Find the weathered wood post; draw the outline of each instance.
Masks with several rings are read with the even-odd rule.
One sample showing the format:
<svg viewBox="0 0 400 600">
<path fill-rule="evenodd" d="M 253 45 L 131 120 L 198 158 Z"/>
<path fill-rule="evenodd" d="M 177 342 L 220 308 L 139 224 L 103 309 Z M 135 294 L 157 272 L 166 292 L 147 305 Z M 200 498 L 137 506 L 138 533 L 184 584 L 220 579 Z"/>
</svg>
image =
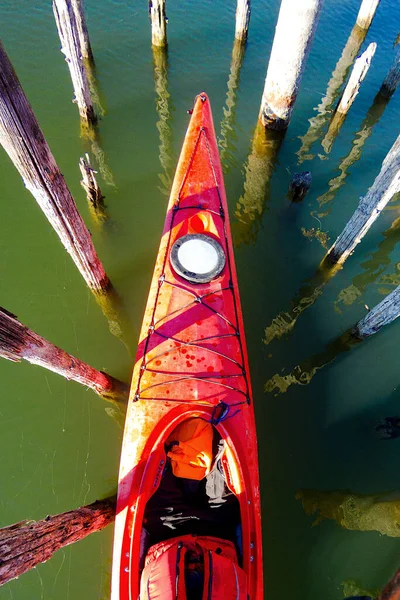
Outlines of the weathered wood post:
<svg viewBox="0 0 400 600">
<path fill-rule="evenodd" d="M 167 47 L 159 47 L 153 46 L 153 54 L 154 80 L 156 96 L 156 108 L 158 116 L 158 121 L 156 125 L 159 132 L 159 156 L 160 162 L 163 172 L 159 176 L 162 183 L 162 187 L 160 191 L 167 196 L 169 196 L 173 173 L 173 166 L 172 161 L 173 155 L 172 146 L 171 117 L 170 103 L 171 101 L 168 89 L 168 58 Z"/>
<path fill-rule="evenodd" d="M 386 98 L 390 98 L 394 93 L 400 81 L 400 50 L 398 50 L 391 67 L 380 89 L 379 93 Z"/>
<path fill-rule="evenodd" d="M 81 0 L 71 0 L 73 12 L 74 12 L 78 35 L 81 55 L 83 59 L 89 61 L 90 63 L 94 63 L 94 58 L 90 42 L 88 30 L 86 24 L 83 8 Z"/>
<path fill-rule="evenodd" d="M 400 192 L 400 135 L 393 145 L 383 162 L 381 170 L 365 197 L 361 199 L 358 207 L 344 229 L 330 249 L 325 259 L 328 262 L 342 264 L 353 251 L 358 243 L 359 243 L 395 193 Z"/>
<path fill-rule="evenodd" d="M 167 28 L 166 5 L 166 0 L 149 0 L 149 15 L 151 23 L 152 33 L 152 46 L 167 46 Z"/>
<path fill-rule="evenodd" d="M 326 153 L 330 152 L 332 145 L 342 126 L 347 114 L 357 95 L 361 84 L 365 77 L 368 71 L 376 49 L 377 43 L 371 43 L 363 54 L 357 58 L 348 82 L 337 107 L 326 134 L 322 142 L 322 145 Z"/>
<path fill-rule="evenodd" d="M 356 22 L 357 25 L 362 29 L 368 30 L 370 26 L 380 0 L 363 0 L 360 7 Z"/>
<path fill-rule="evenodd" d="M 235 38 L 240 41 L 245 42 L 248 36 L 248 30 L 251 12 L 251 0 L 238 0 L 237 3 L 236 15 L 236 19 Z"/>
<path fill-rule="evenodd" d="M 82 177 L 81 184 L 86 193 L 90 212 L 96 223 L 103 224 L 109 219 L 104 201 L 104 197 L 102 193 L 96 178 L 96 172 L 93 168 L 90 161 L 89 155 L 86 153 L 84 157 L 80 157 L 79 166 Z"/>
<path fill-rule="evenodd" d="M 228 81 L 225 107 L 223 109 L 224 117 L 221 123 L 221 137 L 219 141 L 221 162 L 224 172 L 228 172 L 228 162 L 232 150 L 235 131 L 236 107 L 236 95 L 240 80 L 240 72 L 243 61 L 245 50 L 245 45 L 242 41 L 235 39 L 233 47 L 230 69 L 230 73 Z"/>
<path fill-rule="evenodd" d="M 360 7 L 356 22 L 352 30 L 345 47 L 328 83 L 328 85 L 325 95 L 316 109 L 317 115 L 313 117 L 309 120 L 310 126 L 307 132 L 302 138 L 302 145 L 298 153 L 299 163 L 314 157 L 308 153 L 312 145 L 321 137 L 324 126 L 327 121 L 331 116 L 331 110 L 339 94 L 340 90 L 346 79 L 348 72 L 356 57 L 367 34 L 369 26 L 375 13 L 379 1 L 363 0 Z M 368 9 L 369 21 L 368 27 L 361 27 L 358 23 L 368 24 L 368 21 L 364 17 Z"/>
<path fill-rule="evenodd" d="M 355 326 L 353 332 L 354 336 L 360 339 L 364 339 L 376 333 L 384 326 L 389 324 L 400 316 L 400 286 L 399 286 L 389 294 L 377 305 L 367 313 L 365 317 L 360 320 Z"/>
<path fill-rule="evenodd" d="M 322 0 L 282 0 L 270 58 L 260 110 L 259 119 L 266 128 L 282 130 L 288 126 L 294 103 L 296 99 L 300 83 L 318 21 L 322 6 Z"/>
<path fill-rule="evenodd" d="M 114 521 L 116 506 L 116 497 L 111 497 L 106 499 L 97 501 L 89 505 L 53 516 L 48 516 L 40 521 L 23 521 L 0 529 L 0 586 L 16 578 L 40 564 L 50 559 L 57 550 L 85 538 L 92 533 L 101 530 Z"/>
<path fill-rule="evenodd" d="M 23 359 L 33 364 L 41 366 L 62 376 L 69 380 L 73 380 L 91 389 L 104 398 L 109 400 L 126 402 L 129 394 L 129 386 L 107 374 L 97 370 L 59 348 L 28 328 L 19 321 L 16 316 L 0 307 L 0 356 L 8 360 L 19 362 Z"/>
<path fill-rule="evenodd" d="M 293 202 L 301 202 L 304 198 L 308 192 L 312 182 L 312 175 L 310 171 L 307 171 L 299 173 L 295 173 L 289 186 L 288 194 L 288 198 Z"/>
<path fill-rule="evenodd" d="M 95 251 L 90 234 L 77 210 L 74 200 L 58 167 L 4 49 L 0 42 L 0 142 L 20 173 L 26 187 L 32 194 L 55 230 L 67 251 L 71 256 L 90 289 L 96 293 L 104 293 L 110 288 L 111 284 Z"/>
<path fill-rule="evenodd" d="M 74 89 L 76 103 L 78 107 L 82 122 L 88 126 L 95 124 L 97 120 L 90 92 L 88 78 L 85 69 L 84 60 L 82 55 L 83 51 L 81 47 L 77 22 L 74 9 L 70 0 L 53 0 L 53 10 L 61 43 L 61 50 L 65 57 L 70 73 Z"/>
</svg>

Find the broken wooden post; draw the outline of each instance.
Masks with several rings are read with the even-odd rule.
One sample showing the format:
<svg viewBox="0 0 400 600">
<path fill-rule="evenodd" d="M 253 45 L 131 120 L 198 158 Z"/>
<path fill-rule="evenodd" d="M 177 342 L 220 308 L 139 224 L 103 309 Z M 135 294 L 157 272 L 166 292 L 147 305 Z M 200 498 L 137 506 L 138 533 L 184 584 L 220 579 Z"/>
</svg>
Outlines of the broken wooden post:
<svg viewBox="0 0 400 600">
<path fill-rule="evenodd" d="M 306 171 L 299 173 L 295 173 L 289 186 L 288 195 L 289 199 L 293 202 L 298 202 L 302 201 L 308 192 L 311 185 L 312 179 L 312 175 L 310 171 Z"/>
<path fill-rule="evenodd" d="M 166 4 L 165 0 L 149 0 L 149 15 L 151 23 L 152 33 L 152 46 L 167 46 L 167 23 L 168 21 L 166 15 Z"/>
<path fill-rule="evenodd" d="M 111 497 L 106 499 L 97 501 L 89 505 L 53 516 L 48 516 L 40 521 L 24 521 L 0 529 L 0 586 L 16 578 L 40 564 L 50 559 L 59 549 L 83 539 L 89 535 L 104 528 L 115 520 L 116 497 Z"/>
<path fill-rule="evenodd" d="M 322 6 L 322 0 L 282 0 L 270 58 L 260 110 L 259 119 L 266 128 L 282 130 L 288 126 L 294 103 L 296 99 L 300 83 L 315 31 Z"/>
<path fill-rule="evenodd" d="M 240 72 L 243 61 L 246 45 L 241 41 L 235 39 L 232 51 L 232 55 L 230 69 L 230 73 L 227 86 L 226 102 L 223 111 L 224 117 L 221 123 L 221 136 L 219 141 L 220 151 L 220 156 L 223 169 L 225 173 L 228 171 L 228 162 L 233 152 L 233 140 L 235 136 L 236 102 L 236 97 L 240 79 Z"/>
<path fill-rule="evenodd" d="M 85 190 L 91 213 L 95 216 L 96 220 L 102 221 L 106 221 L 108 218 L 104 201 L 104 197 L 98 184 L 96 177 L 96 172 L 92 167 L 89 156 L 86 152 L 85 157 L 80 157 L 79 164 L 82 177 L 81 184 L 84 189 Z"/>
<path fill-rule="evenodd" d="M 13 314 L 0 307 L 0 356 L 8 360 L 19 362 L 23 359 L 52 371 L 64 377 L 69 380 L 73 380 L 91 389 L 104 398 L 109 400 L 126 402 L 129 394 L 129 386 L 107 374 L 93 368 L 54 345 L 23 325 Z"/>
<path fill-rule="evenodd" d="M 322 142 L 322 145 L 326 153 L 330 152 L 332 145 L 340 130 L 348 112 L 358 93 L 360 86 L 368 71 L 376 49 L 377 43 L 371 43 L 363 54 L 357 58 L 348 82 L 337 107 L 326 134 Z"/>
<path fill-rule="evenodd" d="M 88 78 L 85 69 L 76 16 L 72 5 L 71 0 L 53 0 L 53 10 L 61 43 L 61 50 L 65 57 L 70 73 L 74 89 L 75 99 L 83 125 L 91 126 L 96 123 L 97 119 L 94 109 L 89 87 Z"/>
<path fill-rule="evenodd" d="M 249 23 L 250 19 L 251 11 L 251 0 L 238 0 L 237 3 L 236 15 L 236 19 L 235 38 L 243 42 L 247 41 Z"/>
<path fill-rule="evenodd" d="M 357 323 L 353 329 L 353 333 L 356 338 L 363 339 L 369 337 L 379 331 L 385 325 L 389 324 L 400 316 L 400 286 L 399 286 L 385 297 L 381 302 L 368 312 L 366 316 Z"/>
<path fill-rule="evenodd" d="M 90 42 L 88 31 L 86 24 L 83 8 L 81 0 L 71 0 L 73 12 L 74 12 L 78 35 L 81 55 L 83 59 L 88 61 L 93 64 L 94 62 L 94 58 Z"/>
<path fill-rule="evenodd" d="M 360 7 L 356 22 L 357 25 L 362 29 L 368 30 L 370 26 L 380 0 L 363 0 Z"/>
<path fill-rule="evenodd" d="M 400 192 L 400 135 L 393 145 L 383 162 L 381 170 L 365 197 L 361 199 L 358 207 L 344 229 L 330 249 L 325 259 L 327 262 L 342 264 L 353 251 L 358 243 L 359 243 L 395 193 Z"/>
<path fill-rule="evenodd" d="M 390 98 L 394 93 L 400 81 L 400 49 L 396 55 L 393 62 L 391 67 L 382 85 L 379 92 L 382 96 L 386 98 Z"/>
<path fill-rule="evenodd" d="M 0 142 L 6 151 L 21 175 L 27 189 L 31 192 L 60 238 L 65 248 L 71 256 L 90 289 L 97 293 L 107 292 L 111 284 L 95 251 L 90 234 L 77 210 L 74 200 L 58 167 L 3 47 L 0 42 Z"/>
</svg>

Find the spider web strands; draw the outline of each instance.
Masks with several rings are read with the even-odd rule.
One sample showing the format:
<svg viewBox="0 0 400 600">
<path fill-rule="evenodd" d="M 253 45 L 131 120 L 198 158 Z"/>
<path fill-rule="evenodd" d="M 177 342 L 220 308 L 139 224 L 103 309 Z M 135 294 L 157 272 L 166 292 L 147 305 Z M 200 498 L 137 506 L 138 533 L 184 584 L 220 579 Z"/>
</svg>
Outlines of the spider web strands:
<svg viewBox="0 0 400 600">
<path fill-rule="evenodd" d="M 168 281 L 166 277 L 166 269 L 168 254 L 167 250 L 164 256 L 151 318 L 148 334 L 144 341 L 142 360 L 136 391 L 133 397 L 136 401 L 142 399 L 160 400 L 148 394 L 150 390 L 188 381 L 196 381 L 235 392 L 245 397 L 245 402 L 250 402 L 249 385 L 244 365 L 244 355 L 242 342 L 238 333 L 238 314 L 236 299 L 231 281 L 228 286 L 209 291 L 202 295 L 198 295 L 185 285 Z M 238 367 L 241 372 L 232 374 L 204 375 L 199 374 L 191 375 L 182 375 L 182 371 L 178 371 L 176 378 L 171 378 L 171 370 L 166 372 L 160 369 L 149 368 L 149 363 L 157 362 L 156 358 L 165 355 L 166 351 L 159 352 L 149 360 L 147 358 L 148 352 L 168 340 L 178 346 L 178 352 L 184 346 L 208 352 L 230 362 Z M 209 339 L 223 339 L 227 337 L 237 338 L 240 350 L 241 362 L 237 361 L 223 353 L 204 346 L 204 339 L 199 343 L 195 340 L 184 343 L 170 331 L 176 322 L 177 329 L 182 327 L 179 317 L 183 312 L 190 322 L 190 311 L 193 310 L 193 320 L 199 320 L 198 307 L 203 307 L 209 314 L 213 315 L 232 330 L 232 334 L 226 335 L 205 336 Z M 170 248 L 172 232 L 179 220 L 180 211 L 187 210 L 189 206 L 181 206 L 181 197 L 196 155 L 200 142 L 204 139 L 213 180 L 219 203 L 220 211 L 208 211 L 223 220 L 225 236 L 225 245 L 228 246 L 225 216 L 215 170 L 208 141 L 206 130 L 201 126 L 195 142 L 193 151 L 189 159 L 187 168 L 180 186 L 176 203 L 171 212 L 171 221 L 169 225 L 167 248 Z M 161 291 L 167 287 L 179 290 L 192 298 L 189 302 L 169 311 L 159 319 L 155 316 Z M 228 293 L 233 304 L 235 323 L 208 304 L 203 299 Z M 146 372 L 161 376 L 165 374 L 169 376 L 168 379 L 148 385 L 141 383 Z M 228 383 L 233 377 L 244 382 L 245 390 Z M 229 253 L 227 251 L 227 265 L 230 273 L 232 272 Z M 154 345 L 153 340 L 157 333 L 161 339 Z M 195 401 L 210 403 L 205 399 L 200 398 Z M 196 203 L 193 208 L 200 208 Z M 215 381 L 222 378 L 226 381 Z M 163 329 L 169 332 L 164 334 Z M 207 208 L 201 208 L 207 212 Z M 169 398 L 162 398 L 169 401 Z"/>
</svg>

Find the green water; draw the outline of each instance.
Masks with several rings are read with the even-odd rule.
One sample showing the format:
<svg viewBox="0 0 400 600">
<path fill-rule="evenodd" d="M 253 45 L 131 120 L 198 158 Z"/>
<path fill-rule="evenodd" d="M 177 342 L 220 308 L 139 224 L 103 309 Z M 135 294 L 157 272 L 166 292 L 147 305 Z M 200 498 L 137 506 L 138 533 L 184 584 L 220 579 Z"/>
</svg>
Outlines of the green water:
<svg viewBox="0 0 400 600">
<path fill-rule="evenodd" d="M 254 0 L 249 37 L 238 86 L 230 91 L 235 103 L 229 112 L 226 105 L 233 40 L 235 1 L 168 2 L 169 32 L 168 78 L 157 82 L 164 99 L 157 103 L 146 3 L 87 0 L 86 13 L 106 116 L 100 121 L 101 147 L 116 186 L 99 179 L 108 207 L 111 223 L 102 229 L 92 222 L 79 181 L 78 159 L 89 146 L 79 137 L 78 113 L 73 103 L 69 74 L 61 53 L 51 8 L 45 0 L 3 0 L 0 34 L 48 141 L 93 236 L 94 243 L 112 281 L 128 307 L 137 339 L 165 213 L 167 184 L 180 149 L 194 96 L 203 89 L 210 95 L 217 133 L 225 116 L 221 146 L 224 152 L 226 186 L 236 237 L 236 256 L 253 382 L 259 439 L 263 515 L 266 598 L 332 600 L 344 597 L 342 583 L 353 579 L 366 589 L 380 588 L 399 565 L 400 540 L 373 532 L 344 530 L 331 520 L 314 527 L 294 494 L 300 489 L 329 490 L 345 489 L 370 494 L 399 489 L 397 475 L 399 441 L 379 441 L 373 430 L 382 417 L 399 414 L 399 373 L 397 349 L 400 338 L 400 321 L 351 351 L 339 352 L 335 340 L 351 326 L 399 282 L 400 230 L 383 235 L 400 212 L 399 207 L 384 212 L 342 270 L 321 289 L 322 295 L 300 315 L 290 333 L 265 345 L 265 330 L 279 313 L 292 315 L 300 297 L 313 295 L 315 271 L 325 252 L 317 238 L 304 236 L 302 230 L 320 229 L 333 241 L 374 179 L 384 157 L 398 134 L 400 95 L 393 96 L 330 203 L 320 205 L 332 179 L 340 175 L 339 164 L 348 155 L 389 66 L 399 25 L 397 5 L 389 0 L 382 0 L 363 47 L 373 40 L 379 44 L 371 69 L 330 153 L 326 155 L 318 140 L 311 149 L 314 158 L 297 165 L 301 142 L 350 33 L 360 4 L 355 0 L 326 0 L 291 122 L 269 186 L 253 183 L 249 203 L 255 220 L 241 222 L 237 204 L 249 179 L 246 169 L 279 5 L 279 1 Z M 0 412 L 0 525 L 37 518 L 75 508 L 111 493 L 116 486 L 122 431 L 102 400 L 88 390 L 32 365 L 0 362 Z M 18 315 L 23 323 L 87 363 L 129 381 L 132 360 L 124 346 L 109 332 L 107 321 L 4 152 L 0 152 L 1 236 L 1 305 Z M 50 561 L 0 589 L 0 600 L 107 599 L 110 583 L 112 527 L 60 552 Z M 303 205 L 291 205 L 285 195 L 293 172 L 311 169 L 314 183 Z M 286 385 L 297 364 L 301 367 L 308 385 Z"/>
</svg>

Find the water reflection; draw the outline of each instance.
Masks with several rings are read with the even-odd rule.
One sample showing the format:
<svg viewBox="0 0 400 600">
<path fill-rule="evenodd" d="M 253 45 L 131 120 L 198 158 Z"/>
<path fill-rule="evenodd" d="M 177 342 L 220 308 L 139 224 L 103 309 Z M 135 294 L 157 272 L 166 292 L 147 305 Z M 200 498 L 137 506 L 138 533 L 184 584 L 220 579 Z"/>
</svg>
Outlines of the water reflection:
<svg viewBox="0 0 400 600">
<path fill-rule="evenodd" d="M 312 146 L 322 135 L 324 127 L 331 117 L 332 107 L 337 99 L 351 67 L 359 51 L 367 33 L 366 29 L 362 29 L 356 24 L 353 28 L 340 58 L 336 65 L 335 69 L 329 82 L 327 90 L 321 102 L 316 109 L 317 115 L 309 120 L 310 126 L 306 134 L 300 138 L 303 144 L 298 152 L 298 163 L 313 159 L 315 155 L 309 153 Z"/>
<path fill-rule="evenodd" d="M 301 500 L 303 508 L 307 515 L 313 515 L 317 512 L 317 518 L 312 525 L 317 525 L 325 519 L 334 520 L 339 525 L 345 529 L 356 531 L 375 531 L 391 537 L 400 537 L 400 492 L 376 494 L 361 494 L 345 490 L 323 491 L 311 489 L 303 489 L 296 492 L 296 499 Z"/>
<path fill-rule="evenodd" d="M 316 373 L 321 369 L 331 363 L 341 354 L 350 350 L 355 346 L 359 344 L 361 340 L 355 337 L 350 329 L 326 346 L 325 350 L 305 360 L 294 368 L 292 372 L 286 375 L 276 374 L 265 383 L 265 392 L 275 392 L 275 395 L 285 393 L 291 385 L 308 385 Z"/>
<path fill-rule="evenodd" d="M 400 238 L 400 216 L 393 223 L 389 229 L 382 234 L 384 238 L 380 243 L 376 251 L 371 254 L 370 258 L 361 265 L 364 270 L 353 278 L 351 285 L 343 289 L 339 294 L 334 303 L 335 310 L 341 314 L 341 306 L 350 306 L 362 295 L 368 285 L 375 282 L 381 276 L 385 269 L 390 263 L 390 255 Z M 389 283 L 398 285 L 400 282 L 394 281 L 387 276 L 380 279 L 380 283 Z"/>
<path fill-rule="evenodd" d="M 85 127 L 83 131 L 81 127 L 81 132 L 84 144 L 85 152 L 91 152 L 96 161 L 97 168 L 101 175 L 102 179 L 106 185 L 116 188 L 116 186 L 112 172 L 107 163 L 107 157 L 105 152 L 103 149 L 103 143 L 98 124 L 89 127 Z"/>
<path fill-rule="evenodd" d="M 235 213 L 235 219 L 232 224 L 233 241 L 235 245 L 254 243 L 257 237 L 261 222 L 269 200 L 270 192 L 270 182 L 276 167 L 278 156 L 286 131 L 279 131 L 267 130 L 259 121 L 256 126 L 253 138 L 251 152 L 248 158 L 245 170 L 244 192 L 237 203 Z"/>
<path fill-rule="evenodd" d="M 329 181 L 329 190 L 319 197 L 317 201 L 321 211 L 322 208 L 324 212 L 317 212 L 316 215 L 320 218 L 327 216 L 330 212 L 330 205 L 339 190 L 344 184 L 351 166 L 361 158 L 362 151 L 365 143 L 371 135 L 373 128 L 379 121 L 389 101 L 379 93 L 375 97 L 373 102 L 361 124 L 360 129 L 356 134 L 352 143 L 352 147 L 350 151 L 341 161 L 339 165 L 339 175 Z"/>
<path fill-rule="evenodd" d="M 228 90 L 226 96 L 226 105 L 223 109 L 224 117 L 221 123 L 221 137 L 219 141 L 220 155 L 222 165 L 224 173 L 227 173 L 231 167 L 238 167 L 234 159 L 234 155 L 236 148 L 235 144 L 237 137 L 235 133 L 236 119 L 236 96 L 240 83 L 240 71 L 242 66 L 246 44 L 235 38 L 232 53 L 230 72 L 228 83 Z"/>
<path fill-rule="evenodd" d="M 173 169 L 172 136 L 170 122 L 171 120 L 170 95 L 168 91 L 168 52 L 167 47 L 160 47 L 152 46 L 153 54 L 154 80 L 156 96 L 156 106 L 158 118 L 156 125 L 159 132 L 159 137 L 160 141 L 159 148 L 159 159 L 163 172 L 158 175 L 162 185 L 159 189 L 164 196 L 169 196 L 172 181 Z"/>
</svg>

